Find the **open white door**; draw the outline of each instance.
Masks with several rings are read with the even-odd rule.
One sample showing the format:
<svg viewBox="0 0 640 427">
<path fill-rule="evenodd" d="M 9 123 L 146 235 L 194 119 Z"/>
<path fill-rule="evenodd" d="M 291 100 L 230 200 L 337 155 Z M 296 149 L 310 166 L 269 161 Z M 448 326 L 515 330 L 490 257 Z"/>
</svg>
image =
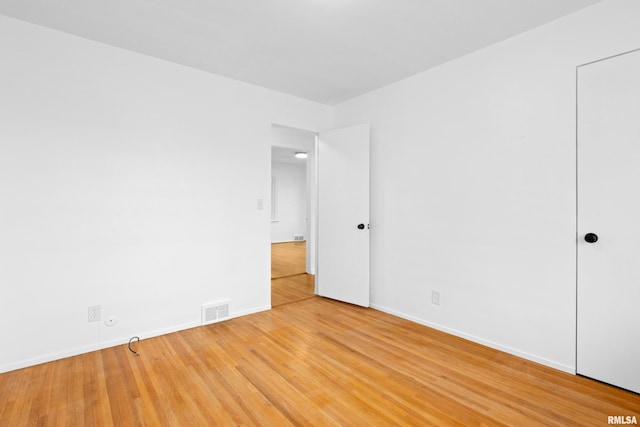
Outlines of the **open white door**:
<svg viewBox="0 0 640 427">
<path fill-rule="evenodd" d="M 579 374 L 640 393 L 640 243 L 640 137 L 640 52 L 636 51 L 587 65 L 578 68 L 578 231 L 577 370 Z"/>
<path fill-rule="evenodd" d="M 326 297 L 362 306 L 369 307 L 369 124 L 334 130 L 319 133 L 318 140 L 318 241 L 316 284 L 317 294 Z"/>
</svg>

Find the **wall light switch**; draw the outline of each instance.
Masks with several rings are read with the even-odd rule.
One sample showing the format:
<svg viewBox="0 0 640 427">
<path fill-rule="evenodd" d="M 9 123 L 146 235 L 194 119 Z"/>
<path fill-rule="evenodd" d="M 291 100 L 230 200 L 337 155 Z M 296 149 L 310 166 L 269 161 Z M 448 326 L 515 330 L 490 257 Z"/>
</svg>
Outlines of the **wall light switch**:
<svg viewBox="0 0 640 427">
<path fill-rule="evenodd" d="M 264 208 L 264 200 L 262 199 L 258 199 L 257 202 L 257 210 L 263 210 Z"/>
<path fill-rule="evenodd" d="M 432 291 L 432 304 L 436 305 L 440 305 L 440 293 L 437 291 Z"/>
</svg>

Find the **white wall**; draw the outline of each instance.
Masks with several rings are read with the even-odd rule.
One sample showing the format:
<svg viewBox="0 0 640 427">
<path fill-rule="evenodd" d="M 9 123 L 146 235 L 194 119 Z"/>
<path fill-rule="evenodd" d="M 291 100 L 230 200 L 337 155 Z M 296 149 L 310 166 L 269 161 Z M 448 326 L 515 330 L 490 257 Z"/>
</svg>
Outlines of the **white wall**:
<svg viewBox="0 0 640 427">
<path fill-rule="evenodd" d="M 372 139 L 371 170 L 371 303 L 376 307 L 570 372 L 575 370 L 575 318 L 576 314 L 575 205 L 575 71 L 579 64 L 640 47 L 640 2 L 633 0 L 611 0 L 599 4 L 470 55 L 340 105 L 334 109 L 334 127 L 370 122 Z M 431 305 L 431 290 L 441 292 L 441 306 Z"/>
<path fill-rule="evenodd" d="M 307 174 L 305 164 L 293 164 L 274 161 L 272 164 L 272 176 L 276 178 L 278 216 L 276 221 L 271 223 L 271 240 L 273 243 L 280 242 L 288 242 L 294 240 L 294 235 L 306 235 L 307 203 Z"/>
<path fill-rule="evenodd" d="M 136 334 L 143 337 L 199 324 L 200 303 L 230 297 L 233 316 L 269 308 L 269 195 L 271 122 L 314 131 L 331 128 L 330 108 L 162 61 L 110 47 L 0 16 L 0 320 L 5 327 L 0 328 L 0 372 L 121 342 Z M 640 3 L 633 0 L 611 0 L 333 108 L 335 128 L 370 121 L 372 138 L 371 253 L 372 303 L 377 307 L 571 372 L 575 365 L 575 65 L 640 47 Z M 103 315 L 119 316 L 116 328 L 87 322 L 87 305 L 103 304 Z M 441 291 L 441 306 L 429 304 L 433 289 Z M 256 211 L 256 199 L 265 199 L 265 211 Z"/>
<path fill-rule="evenodd" d="M 0 16 L 0 265 L 0 343 L 0 372 L 127 341 L 133 335 L 144 337 L 200 324 L 200 304 L 230 297 L 232 317 L 270 308 L 270 126 L 274 122 L 312 130 L 330 127 L 331 112 L 328 107 Z M 112 314 L 120 320 L 114 328 L 87 322 L 87 306 L 101 304 L 103 318 Z M 265 210 L 257 211 L 257 199 L 264 199 Z"/>
</svg>

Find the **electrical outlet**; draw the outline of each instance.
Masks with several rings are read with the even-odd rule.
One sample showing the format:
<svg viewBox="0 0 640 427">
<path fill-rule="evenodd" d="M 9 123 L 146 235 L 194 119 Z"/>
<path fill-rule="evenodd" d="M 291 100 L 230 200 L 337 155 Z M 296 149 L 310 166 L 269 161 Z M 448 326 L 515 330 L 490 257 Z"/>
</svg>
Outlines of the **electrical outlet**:
<svg viewBox="0 0 640 427">
<path fill-rule="evenodd" d="M 112 327 L 116 325 L 118 321 L 117 317 L 115 316 L 108 316 L 104 322 L 105 326 L 110 327 Z"/>
<path fill-rule="evenodd" d="M 95 322 L 100 321 L 101 315 L 101 307 L 100 305 L 96 305 L 94 306 L 89 306 L 88 309 L 88 322 Z"/>
<path fill-rule="evenodd" d="M 437 291 L 432 291 L 432 304 L 436 305 L 440 305 L 440 293 Z"/>
</svg>

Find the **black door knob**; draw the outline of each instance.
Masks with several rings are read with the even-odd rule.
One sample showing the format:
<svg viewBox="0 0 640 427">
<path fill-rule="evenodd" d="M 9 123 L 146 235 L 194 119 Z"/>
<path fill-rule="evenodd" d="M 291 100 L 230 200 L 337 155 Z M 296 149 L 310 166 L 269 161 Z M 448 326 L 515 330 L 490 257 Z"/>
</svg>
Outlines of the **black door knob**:
<svg viewBox="0 0 640 427">
<path fill-rule="evenodd" d="M 363 230 L 365 227 L 365 225 L 361 223 L 362 224 L 358 224 L 357 228 L 360 230 Z"/>
<path fill-rule="evenodd" d="M 592 233 L 588 233 L 584 236 L 584 240 L 589 243 L 594 243 L 598 241 L 598 237 L 596 234 Z"/>
</svg>

